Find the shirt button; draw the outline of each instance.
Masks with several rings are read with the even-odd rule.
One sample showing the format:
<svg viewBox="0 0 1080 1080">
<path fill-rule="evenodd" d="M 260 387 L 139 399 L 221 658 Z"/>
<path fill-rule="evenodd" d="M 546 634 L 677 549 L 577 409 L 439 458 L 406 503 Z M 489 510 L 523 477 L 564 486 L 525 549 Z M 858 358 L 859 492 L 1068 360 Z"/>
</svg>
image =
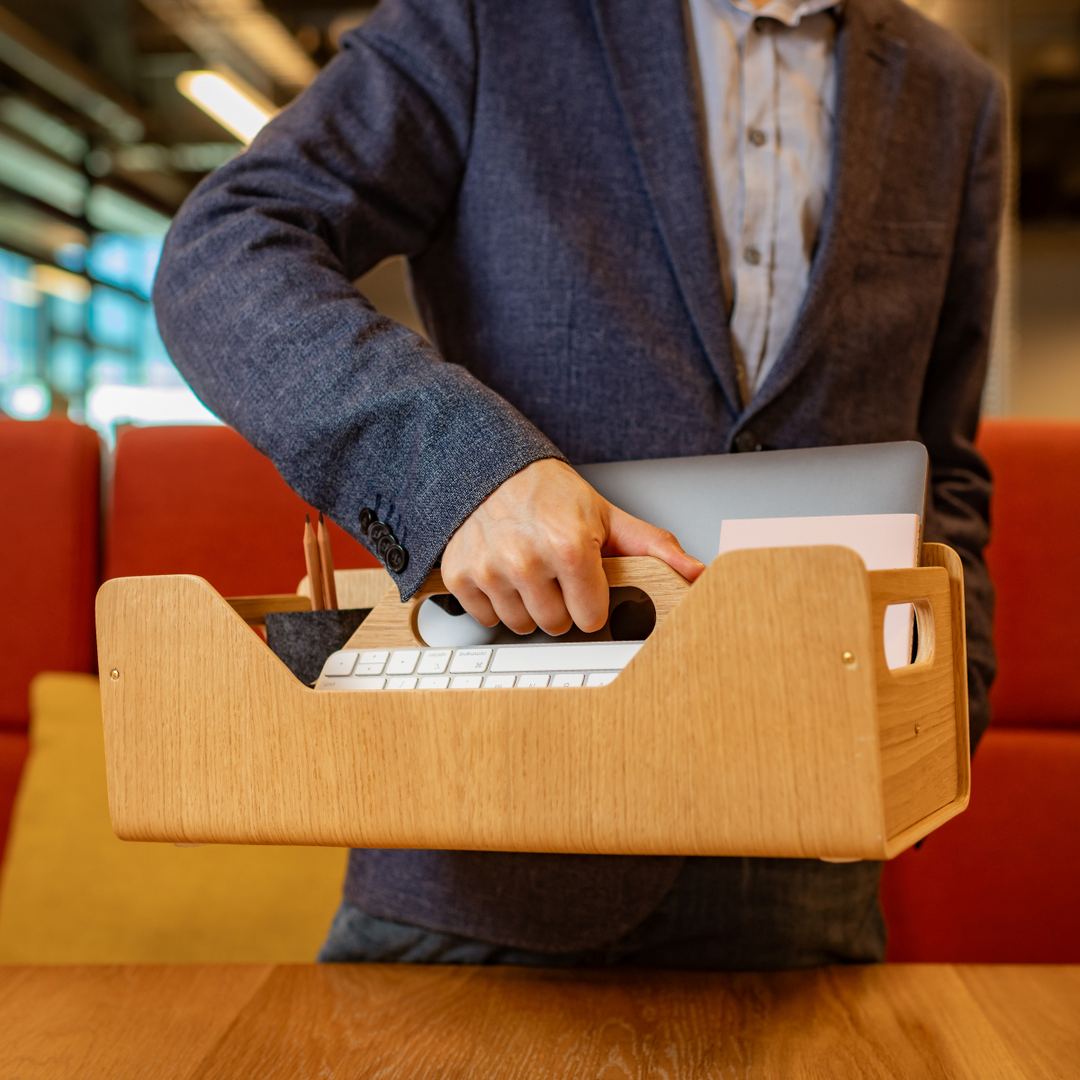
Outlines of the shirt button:
<svg viewBox="0 0 1080 1080">
<path fill-rule="evenodd" d="M 748 134 L 749 141 L 756 147 L 761 147 L 766 143 L 767 139 L 766 133 L 756 128 L 750 130 Z"/>
<path fill-rule="evenodd" d="M 756 266 L 760 264 L 761 260 L 761 253 L 755 246 L 748 246 L 744 252 L 744 259 L 749 265 Z"/>
<path fill-rule="evenodd" d="M 734 441 L 734 447 L 736 451 L 740 453 L 760 451 L 761 445 L 755 433 L 748 429 L 744 429 L 737 434 Z"/>
</svg>

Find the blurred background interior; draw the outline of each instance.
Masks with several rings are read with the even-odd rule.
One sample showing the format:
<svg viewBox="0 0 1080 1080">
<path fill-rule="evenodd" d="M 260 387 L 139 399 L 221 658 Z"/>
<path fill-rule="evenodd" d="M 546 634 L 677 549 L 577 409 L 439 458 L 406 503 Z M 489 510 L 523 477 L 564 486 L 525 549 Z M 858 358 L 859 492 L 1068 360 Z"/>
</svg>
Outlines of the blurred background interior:
<svg viewBox="0 0 1080 1080">
<path fill-rule="evenodd" d="M 324 0 L 0 0 L 0 509 L 0 873 L 0 963 L 313 959 L 340 895 L 344 851 L 120 843 L 109 826 L 93 620 L 94 593 L 103 578 L 149 574 L 198 573 L 226 596 L 292 592 L 304 572 L 300 540 L 305 507 L 265 459 L 202 408 L 169 359 L 148 301 L 164 233 L 182 200 L 201 178 L 236 155 L 267 118 L 298 94 L 374 6 Z M 1009 198 L 998 305 L 980 445 L 995 472 L 994 537 L 987 555 L 999 594 L 995 636 L 1001 670 L 992 695 L 993 723 L 974 761 L 972 809 L 887 867 L 883 886 L 892 960 L 1080 963 L 1080 798 L 1080 670 L 1074 660 L 1080 633 L 1080 363 L 1080 0 L 914 0 L 927 15 L 952 28 L 999 69 L 1011 90 Z M 389 260 L 359 283 L 376 308 L 417 328 L 401 260 Z M 360 544 L 332 526 L 338 568 L 374 565 Z"/>
<path fill-rule="evenodd" d="M 59 412 L 96 428 L 111 445 L 117 424 L 213 422 L 175 370 L 159 338 L 148 299 L 162 238 L 172 214 L 199 179 L 235 155 L 269 114 L 292 100 L 335 53 L 341 33 L 363 21 L 373 5 L 315 0 L 4 0 L 0 8 L 0 410 L 27 420 Z M 914 0 L 926 14 L 952 28 L 1000 69 L 1011 89 L 1012 168 L 1008 228 L 1002 254 L 1002 289 L 985 404 L 988 415 L 1080 417 L 1080 238 L 1080 0 Z M 392 261 L 371 274 L 365 287 L 379 308 L 415 324 L 400 261 Z"/>
</svg>

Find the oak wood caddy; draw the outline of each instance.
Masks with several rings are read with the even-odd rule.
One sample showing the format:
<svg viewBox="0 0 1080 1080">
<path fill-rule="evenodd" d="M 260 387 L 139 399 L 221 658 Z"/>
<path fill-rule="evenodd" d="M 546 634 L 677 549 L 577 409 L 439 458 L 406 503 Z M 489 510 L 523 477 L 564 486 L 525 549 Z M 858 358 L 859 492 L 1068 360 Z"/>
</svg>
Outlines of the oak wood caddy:
<svg viewBox="0 0 1080 1080">
<path fill-rule="evenodd" d="M 962 568 L 957 554 L 943 545 L 926 544 L 919 569 L 868 572 L 853 550 L 829 546 L 735 551 L 717 558 L 693 586 L 653 558 L 604 560 L 610 586 L 640 588 L 655 601 L 657 628 L 618 679 L 604 688 L 318 693 L 301 684 L 250 628 L 268 611 L 302 607 L 295 597 L 224 599 L 199 577 L 179 576 L 113 579 L 98 592 L 97 621 L 110 809 L 116 835 L 133 840 L 627 854 L 747 855 L 848 859 L 890 859 L 966 807 L 970 783 Z M 417 644 L 416 611 L 423 597 L 445 590 L 435 573 L 407 605 L 390 588 L 350 641 L 350 648 Z M 909 601 L 919 613 L 919 646 L 915 664 L 890 672 L 884 655 L 883 624 L 886 607 Z M 382 571 L 341 571 L 337 577 L 344 607 L 388 581 Z"/>
</svg>

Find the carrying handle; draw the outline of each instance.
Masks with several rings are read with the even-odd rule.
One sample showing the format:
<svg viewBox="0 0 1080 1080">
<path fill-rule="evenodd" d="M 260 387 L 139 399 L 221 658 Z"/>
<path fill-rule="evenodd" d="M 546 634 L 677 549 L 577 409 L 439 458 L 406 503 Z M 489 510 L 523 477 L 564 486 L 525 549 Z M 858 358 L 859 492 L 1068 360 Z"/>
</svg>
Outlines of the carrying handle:
<svg viewBox="0 0 1080 1080">
<path fill-rule="evenodd" d="M 343 647 L 353 649 L 396 647 L 424 647 L 425 643 L 418 632 L 417 618 L 420 605 L 430 597 L 449 593 L 443 582 L 440 570 L 431 572 L 416 593 L 403 604 L 394 589 L 390 590 Z M 691 584 L 662 560 L 648 556 L 603 558 L 603 566 L 610 590 L 632 588 L 642 591 L 653 602 L 657 626 L 683 598 Z M 581 636 L 587 640 L 611 640 L 610 626 L 594 634 Z"/>
</svg>

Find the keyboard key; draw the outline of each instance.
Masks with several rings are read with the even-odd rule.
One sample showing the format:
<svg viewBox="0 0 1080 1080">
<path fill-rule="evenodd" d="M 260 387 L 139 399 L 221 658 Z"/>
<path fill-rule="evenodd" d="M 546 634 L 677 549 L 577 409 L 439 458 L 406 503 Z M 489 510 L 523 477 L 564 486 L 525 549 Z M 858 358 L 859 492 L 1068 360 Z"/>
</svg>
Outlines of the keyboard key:
<svg viewBox="0 0 1080 1080">
<path fill-rule="evenodd" d="M 583 673 L 579 672 L 575 673 L 559 673 L 552 676 L 551 687 L 582 687 L 585 677 Z"/>
<path fill-rule="evenodd" d="M 324 668 L 324 674 L 328 676 L 340 677 L 352 674 L 354 664 L 358 655 L 356 651 L 341 651 L 332 655 L 327 661 Z"/>
<path fill-rule="evenodd" d="M 481 673 L 485 671 L 492 654 L 492 648 L 458 648 L 449 669 L 452 674 Z"/>
<path fill-rule="evenodd" d="M 386 690 L 411 690 L 416 689 L 418 680 L 414 675 L 410 677 L 394 677 L 387 680 Z"/>
<path fill-rule="evenodd" d="M 439 690 L 448 688 L 450 680 L 449 676 L 432 676 L 434 677 L 421 678 L 419 684 L 419 689 L 424 690 Z"/>
<path fill-rule="evenodd" d="M 505 646 L 496 650 L 490 669 L 492 673 L 516 672 L 565 671 L 581 670 L 585 671 L 624 667 L 636 654 L 642 646 L 641 642 L 590 643 L 568 644 Z"/>
<path fill-rule="evenodd" d="M 619 674 L 617 671 L 608 671 L 606 672 L 597 672 L 589 674 L 587 679 L 586 686 L 591 687 L 596 687 L 608 685 L 616 679 Z"/>
<path fill-rule="evenodd" d="M 481 688 L 483 681 L 483 677 L 479 675 L 463 675 L 452 678 L 451 683 L 451 688 L 456 689 L 467 689 L 469 690 Z"/>
<path fill-rule="evenodd" d="M 354 675 L 359 676 L 370 676 L 382 674 L 383 663 L 361 663 L 357 664 L 354 670 Z"/>
<path fill-rule="evenodd" d="M 488 675 L 484 681 L 484 688 L 513 688 L 515 684 L 515 675 Z"/>
<path fill-rule="evenodd" d="M 395 650 L 386 669 L 386 675 L 410 675 L 414 672 L 421 654 L 420 650 Z"/>
<path fill-rule="evenodd" d="M 417 670 L 419 674 L 440 674 L 445 672 L 452 656 L 453 649 L 431 649 L 424 652 Z"/>
<path fill-rule="evenodd" d="M 539 688 L 548 686 L 549 678 L 549 674 L 523 674 L 518 677 L 517 686 L 520 688 Z"/>
<path fill-rule="evenodd" d="M 367 665 L 374 664 L 381 666 L 385 664 L 389 655 L 389 651 L 380 650 L 378 651 L 366 651 L 361 653 L 359 659 L 359 663 Z"/>
<path fill-rule="evenodd" d="M 381 677 L 354 677 L 347 685 L 349 689 L 356 690 L 383 690 L 386 680 Z"/>
</svg>

